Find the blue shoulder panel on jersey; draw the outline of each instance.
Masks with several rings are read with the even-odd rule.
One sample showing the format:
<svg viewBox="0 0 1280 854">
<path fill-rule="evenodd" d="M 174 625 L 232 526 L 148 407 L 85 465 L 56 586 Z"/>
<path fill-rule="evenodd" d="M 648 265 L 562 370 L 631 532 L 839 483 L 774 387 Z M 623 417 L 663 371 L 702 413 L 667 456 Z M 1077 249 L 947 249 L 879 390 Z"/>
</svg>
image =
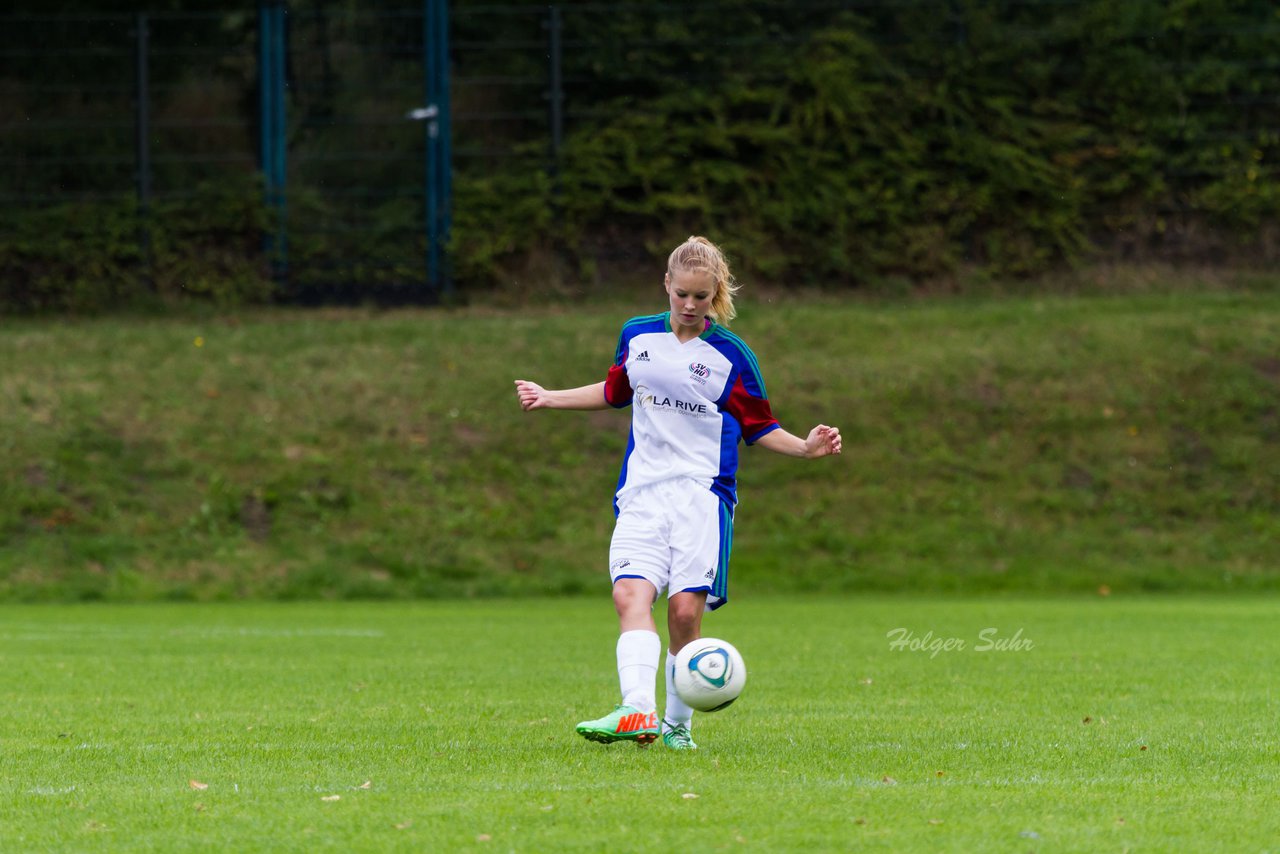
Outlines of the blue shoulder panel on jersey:
<svg viewBox="0 0 1280 854">
<path fill-rule="evenodd" d="M 745 342 L 735 334 L 718 325 L 707 342 L 719 350 L 745 374 L 744 383 L 753 382 L 758 387 L 761 398 L 768 398 L 759 364 L 754 354 Z"/>
<path fill-rule="evenodd" d="M 615 364 L 621 364 L 626 346 L 632 337 L 637 334 L 656 331 L 660 332 L 665 330 L 666 312 L 653 315 L 633 317 L 625 322 L 622 328 L 617 349 L 615 353 Z"/>
</svg>

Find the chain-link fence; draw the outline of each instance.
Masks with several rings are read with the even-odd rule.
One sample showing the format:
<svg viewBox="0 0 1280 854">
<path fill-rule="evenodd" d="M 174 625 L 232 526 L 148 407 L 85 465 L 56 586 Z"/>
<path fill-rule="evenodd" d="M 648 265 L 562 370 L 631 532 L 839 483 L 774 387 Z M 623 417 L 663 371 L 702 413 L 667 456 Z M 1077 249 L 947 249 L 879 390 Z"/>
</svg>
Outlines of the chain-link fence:
<svg viewBox="0 0 1280 854">
<path fill-rule="evenodd" d="M 1067 80 L 1089 61 L 1041 19 L 1070 17 L 1077 0 L 1032 0 L 982 4 L 940 0 L 698 4 L 455 5 L 448 17 L 449 114 L 433 117 L 429 97 L 431 5 L 392 11 L 315 0 L 291 4 L 280 25 L 284 123 L 280 137 L 288 153 L 282 176 L 287 262 L 279 267 L 284 293 L 295 298 L 432 297 L 431 270 L 432 212 L 430 125 L 449 136 L 448 176 L 474 189 L 498 173 L 537 173 L 548 186 L 585 180 L 567 154 L 565 138 L 646 108 L 658 94 L 686 91 L 691 101 L 728 87 L 761 88 L 789 79 L 789 64 L 813 50 L 813 35 L 824 23 L 852 19 L 895 65 L 895 73 L 951 86 L 993 46 L 982 41 L 993 20 L 1015 21 L 1023 58 L 1008 69 L 1015 77 L 1037 63 L 1044 80 Z M 0 17 L 0 203 L 15 211 L 131 201 L 156 217 L 181 200 L 205 201 L 213 191 L 244 185 L 260 196 L 270 191 L 272 164 L 264 162 L 263 9 L 220 12 Z M 1280 21 L 1261 4 L 1245 2 L 1229 26 L 1200 27 L 1191 15 L 1182 29 L 1147 34 L 1130 23 L 1120 36 L 1132 53 L 1147 57 L 1144 74 L 1178 79 L 1182 131 L 1231 153 L 1148 164 L 1167 191 L 1150 200 L 1150 215 L 1175 218 L 1193 206 L 1191 190 L 1254 160 L 1253 180 L 1274 181 L 1280 129 Z M 451 244 L 457 253 L 482 233 L 486 211 L 468 208 L 479 195 L 464 188 L 452 203 L 464 225 Z M 1095 159 L 1142 141 L 1094 138 L 1088 148 Z M 260 252 L 270 261 L 276 224 L 265 222 Z M 140 258 L 149 253 L 145 216 L 136 231 Z M 1195 61 L 1204 44 L 1218 52 L 1214 66 Z M 1111 110 L 1106 92 L 1079 110 Z M 953 66 L 942 76 L 935 58 L 945 53 Z M 1158 79 L 1133 79 L 1133 87 L 1157 86 Z"/>
</svg>

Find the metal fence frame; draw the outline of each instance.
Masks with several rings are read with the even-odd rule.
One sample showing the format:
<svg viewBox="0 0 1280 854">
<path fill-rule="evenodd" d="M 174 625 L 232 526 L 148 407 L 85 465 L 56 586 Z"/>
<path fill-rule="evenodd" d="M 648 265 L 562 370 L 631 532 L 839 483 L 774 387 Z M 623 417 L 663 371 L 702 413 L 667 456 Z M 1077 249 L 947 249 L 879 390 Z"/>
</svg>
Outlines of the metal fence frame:
<svg viewBox="0 0 1280 854">
<path fill-rule="evenodd" d="M 389 126 L 421 121 L 421 190 L 399 189 L 408 199 L 421 195 L 421 269 L 417 286 L 422 299 L 437 300 L 450 289 L 448 249 L 451 241 L 454 173 L 494 158 L 528 157 L 528 144 L 544 140 L 543 157 L 528 160 L 528 168 L 546 170 L 555 186 L 568 166 L 563 159 L 565 135 L 575 121 L 597 119 L 600 115 L 574 105 L 573 91 L 590 73 L 567 67 L 566 61 L 578 47 L 565 18 L 636 12 L 638 4 L 590 4 L 532 6 L 466 6 L 450 12 L 447 0 L 423 0 L 419 10 L 353 12 L 370 20 L 396 16 L 421 23 L 421 36 L 406 40 L 406 50 L 419 50 L 421 69 L 420 104 L 406 104 L 404 113 L 379 119 Z M 290 14 L 286 0 L 262 0 L 257 8 L 257 151 L 157 154 L 154 136 L 158 128 L 174 129 L 155 113 L 154 58 L 188 48 L 158 41 L 156 26 L 231 13 L 60 16 L 0 18 L 0 23 L 25 22 L 34 26 L 82 22 L 119 34 L 114 44 L 55 44 L 42 49 L 51 57 L 100 55 L 128 59 L 131 70 L 133 148 L 132 189 L 141 215 L 138 241 L 144 258 L 150 255 L 149 213 L 159 198 L 182 191 L 156 185 L 156 166 L 188 159 L 216 167 L 220 164 L 251 165 L 261 174 L 266 202 L 274 217 L 274 228 L 264 237 L 264 255 L 282 281 L 298 272 L 290 260 L 290 218 L 296 186 L 289 184 L 291 170 L 308 161 L 391 158 L 372 151 L 304 152 L 297 158 L 289 157 L 290 96 L 295 93 L 290 63 L 297 63 L 296 46 L 289 43 Z M 452 70 L 451 56 L 470 58 L 484 51 L 526 52 L 537 74 L 502 78 Z M 1252 113 L 1280 105 L 1280 93 L 1264 93 L 1238 101 L 1242 122 L 1213 131 L 1227 141 L 1243 140 L 1260 132 Z M 449 32 L 463 22 L 485 19 L 522 22 L 517 35 L 451 40 Z M 40 205 L 75 199 L 79 194 L 61 189 L 34 194 L 20 189 L 0 202 L 22 205 Z M 48 129 L 92 130 L 110 122 L 67 115 L 44 121 Z M 475 93 L 520 91 L 519 107 L 486 108 Z M 528 128 L 528 133 L 506 133 L 502 144 L 494 144 L 472 127 L 506 123 Z M 119 156 L 69 157 L 68 170 L 124 165 Z M 968 37 L 962 15 L 954 14 L 949 38 L 962 45 Z M 823 6 L 876 7 L 884 0 L 845 3 L 805 0 Z M 329 189 L 332 196 L 362 197 L 360 188 Z M 36 58 L 42 55 L 35 48 L 9 49 L 11 55 Z M 712 35 L 709 42 L 743 48 L 727 35 Z M 1238 63 L 1279 62 L 1275 57 L 1240 57 Z M 1194 180 L 1198 175 L 1169 173 L 1170 180 Z M 511 139 L 523 139 L 526 151 L 517 155 Z M 5 119 L 0 116 L 0 143 L 4 139 Z M 215 53 L 218 49 L 196 44 L 195 49 Z M 16 118 L 7 123 L 12 130 L 22 123 Z M 223 119 L 208 119 L 211 128 Z M 1035 0 L 1041 3 L 1071 0 Z"/>
</svg>

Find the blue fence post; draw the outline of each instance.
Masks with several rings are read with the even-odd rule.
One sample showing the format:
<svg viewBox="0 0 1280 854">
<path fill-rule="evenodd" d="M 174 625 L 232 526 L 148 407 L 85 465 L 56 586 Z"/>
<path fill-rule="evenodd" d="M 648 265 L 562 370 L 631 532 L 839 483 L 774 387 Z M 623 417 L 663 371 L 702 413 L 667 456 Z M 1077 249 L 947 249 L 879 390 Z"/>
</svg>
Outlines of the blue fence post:
<svg viewBox="0 0 1280 854">
<path fill-rule="evenodd" d="M 439 108 L 438 160 L 440 196 L 437 238 L 441 254 L 441 283 L 445 297 L 451 297 L 453 292 L 448 253 L 451 234 L 452 202 L 451 119 L 450 79 L 449 68 L 449 9 L 448 0 L 436 0 L 438 21 L 436 52 L 438 110 Z"/>
<path fill-rule="evenodd" d="M 287 81 L 286 76 L 287 40 L 287 6 L 285 2 L 280 2 L 275 6 L 276 24 L 274 32 L 276 44 L 274 81 L 277 87 L 277 96 L 274 100 L 275 114 L 274 120 L 275 134 L 275 170 L 277 194 L 278 226 L 277 269 L 282 278 L 288 274 L 287 185 L 286 157 L 287 151 L 286 102 Z"/>
<path fill-rule="evenodd" d="M 282 0 L 274 0 L 259 5 L 259 49 L 260 149 L 266 204 L 274 214 L 274 230 L 265 237 L 264 246 L 275 278 L 282 279 L 287 275 L 286 136 L 285 24 L 286 6 Z"/>
<path fill-rule="evenodd" d="M 434 293 L 439 292 L 439 258 L 436 230 L 438 214 L 437 148 L 435 142 L 439 132 L 435 67 L 434 63 L 436 19 L 434 13 L 435 0 L 424 0 L 423 11 L 423 71 L 425 109 L 422 113 L 424 118 L 424 229 L 426 244 L 425 262 L 427 287 Z"/>
<path fill-rule="evenodd" d="M 554 194 L 558 199 L 560 186 L 561 151 L 563 143 L 563 117 L 564 99 L 562 67 L 562 38 L 563 26 L 560 6 L 552 5 L 548 7 L 548 18 L 546 24 L 548 35 L 548 88 L 550 139 L 550 170 Z"/>
<path fill-rule="evenodd" d="M 448 0 L 423 0 L 423 56 L 425 108 L 420 115 L 425 119 L 424 136 L 424 205 L 426 248 L 426 277 L 428 286 L 435 296 L 451 296 L 452 286 L 448 270 L 447 251 L 451 226 L 451 185 L 450 110 L 448 56 Z"/>
<path fill-rule="evenodd" d="M 150 142 L 149 24 L 147 13 L 137 13 L 135 17 L 135 138 L 136 184 L 138 219 L 138 237 L 144 275 L 149 286 L 154 286 L 152 279 L 153 257 L 151 231 L 152 172 Z"/>
</svg>

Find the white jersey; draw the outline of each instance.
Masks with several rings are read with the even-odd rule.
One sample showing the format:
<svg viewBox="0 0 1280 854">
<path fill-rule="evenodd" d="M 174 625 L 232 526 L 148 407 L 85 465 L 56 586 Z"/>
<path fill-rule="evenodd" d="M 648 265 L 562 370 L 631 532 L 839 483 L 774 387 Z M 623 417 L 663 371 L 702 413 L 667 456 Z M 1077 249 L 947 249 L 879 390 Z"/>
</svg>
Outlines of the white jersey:
<svg viewBox="0 0 1280 854">
<path fill-rule="evenodd" d="M 736 503 L 736 477 L 739 440 L 751 443 L 780 426 L 772 415 L 755 355 L 739 337 L 710 321 L 701 337 L 682 343 L 672 331 L 668 313 L 630 319 L 622 329 L 613 367 L 609 371 L 605 387 L 605 399 L 614 407 L 633 405 L 631 430 L 614 504 L 639 487 L 681 477 L 690 478 L 718 495 L 730 508 Z"/>
</svg>

